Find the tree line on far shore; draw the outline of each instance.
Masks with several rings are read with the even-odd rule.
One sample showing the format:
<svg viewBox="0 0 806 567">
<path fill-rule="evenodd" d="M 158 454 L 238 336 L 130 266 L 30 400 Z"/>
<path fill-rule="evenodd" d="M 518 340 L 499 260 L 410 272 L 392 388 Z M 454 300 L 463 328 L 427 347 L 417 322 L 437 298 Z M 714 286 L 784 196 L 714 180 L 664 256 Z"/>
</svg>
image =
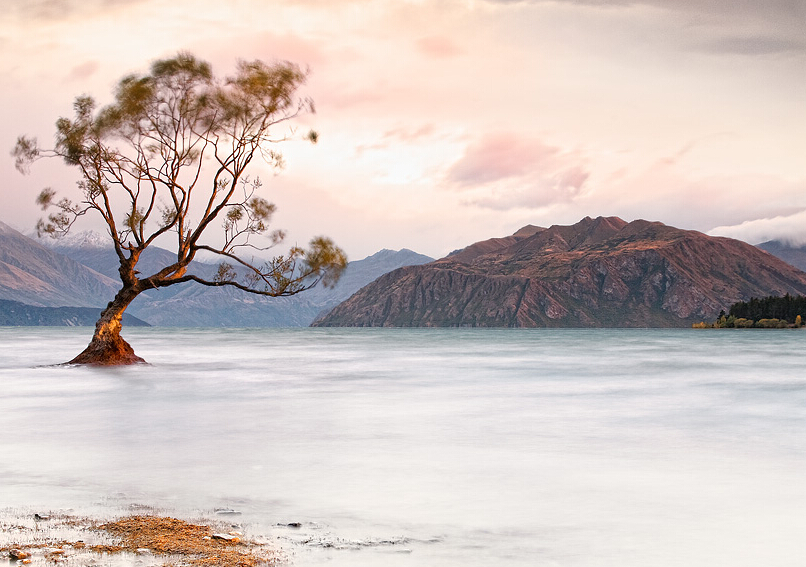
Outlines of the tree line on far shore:
<svg viewBox="0 0 806 567">
<path fill-rule="evenodd" d="M 772 296 L 764 298 L 753 298 L 745 302 L 738 302 L 732 305 L 727 314 L 723 310 L 716 321 L 711 324 L 703 322 L 694 324 L 693 328 L 799 328 L 803 326 L 803 316 L 806 312 L 806 296 L 793 296 L 787 293 L 784 297 Z"/>
</svg>

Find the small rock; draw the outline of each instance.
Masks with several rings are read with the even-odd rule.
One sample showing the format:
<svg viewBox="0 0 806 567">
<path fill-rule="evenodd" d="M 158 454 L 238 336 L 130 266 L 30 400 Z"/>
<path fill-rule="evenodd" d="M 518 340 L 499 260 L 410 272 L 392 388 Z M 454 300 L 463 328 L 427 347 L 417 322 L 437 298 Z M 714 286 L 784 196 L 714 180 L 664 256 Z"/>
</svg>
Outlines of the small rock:
<svg viewBox="0 0 806 567">
<path fill-rule="evenodd" d="M 287 527 L 294 528 L 301 528 L 301 523 L 299 522 L 292 522 L 287 524 Z"/>
<path fill-rule="evenodd" d="M 37 513 L 34 514 L 34 519 L 38 521 L 45 521 L 50 520 L 50 516 L 48 515 L 41 515 Z"/>
<path fill-rule="evenodd" d="M 9 555 L 10 559 L 17 560 L 23 560 L 29 557 L 30 554 L 21 550 L 17 549 L 13 549 L 9 551 Z"/>
<path fill-rule="evenodd" d="M 150 554 L 151 552 L 151 550 L 147 548 L 140 548 L 136 549 L 136 551 L 137 554 Z"/>
<path fill-rule="evenodd" d="M 231 531 L 230 530 L 229 535 L 236 536 L 243 536 L 243 533 L 242 533 L 238 531 Z"/>
<path fill-rule="evenodd" d="M 217 540 L 222 540 L 236 543 L 241 540 L 236 536 L 228 534 L 224 534 L 218 533 L 220 534 L 212 534 L 212 539 Z"/>
<path fill-rule="evenodd" d="M 219 515 L 239 515 L 242 513 L 239 511 L 237 511 L 233 509 L 225 508 L 215 508 L 215 513 Z"/>
</svg>

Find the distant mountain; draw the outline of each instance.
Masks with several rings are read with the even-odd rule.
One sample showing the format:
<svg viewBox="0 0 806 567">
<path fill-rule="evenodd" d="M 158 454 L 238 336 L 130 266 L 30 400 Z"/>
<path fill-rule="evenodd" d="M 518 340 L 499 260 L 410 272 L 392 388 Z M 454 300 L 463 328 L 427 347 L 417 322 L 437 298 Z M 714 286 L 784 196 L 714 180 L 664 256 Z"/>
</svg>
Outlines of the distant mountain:
<svg viewBox="0 0 806 567">
<path fill-rule="evenodd" d="M 56 252 L 66 256 L 114 280 L 119 283 L 119 263 L 118 258 L 112 246 L 111 239 L 90 231 L 85 231 L 74 235 L 70 234 L 58 239 L 44 238 L 36 240 L 42 245 Z M 165 249 L 152 245 L 143 252 L 138 263 L 137 270 L 143 275 L 155 273 L 176 260 L 176 254 Z M 207 278 L 212 278 L 218 266 L 201 262 L 193 262 L 188 271 Z M 176 293 L 176 286 L 162 290 L 170 293 Z"/>
<path fill-rule="evenodd" d="M 319 315 L 329 310 L 378 277 L 389 271 L 403 266 L 414 265 L 432 261 L 432 258 L 405 249 L 400 251 L 383 250 L 363 260 L 350 262 L 340 280 L 334 288 L 330 289 L 319 286 L 294 296 L 274 298 L 258 296 L 230 288 L 210 288 L 195 284 L 188 284 L 162 290 L 153 290 L 136 299 L 128 311 L 155 325 L 164 326 L 276 327 L 290 327 L 307 326 Z M 170 290 L 174 291 L 168 295 L 163 292 Z"/>
<path fill-rule="evenodd" d="M 398 251 L 384 249 L 361 260 L 349 262 L 337 285 L 332 290 L 322 287 L 317 287 L 304 294 L 310 300 L 322 305 L 327 309 L 334 307 L 363 287 L 382 275 L 400 267 L 424 264 L 433 261 L 431 257 L 417 253 L 408 249 L 402 249 Z"/>
<path fill-rule="evenodd" d="M 756 245 L 762 249 L 803 271 L 806 271 L 806 245 L 798 246 L 794 246 L 778 240 L 775 240 Z"/>
<path fill-rule="evenodd" d="M 63 306 L 84 307 L 97 307 L 106 306 L 120 286 L 115 280 L 52 250 L 0 222 L 0 299 L 4 299 L 41 307 L 59 307 Z"/>
<path fill-rule="evenodd" d="M 262 297 L 231 288 L 210 288 L 191 282 L 142 293 L 126 311 L 156 326 L 198 327 L 290 327 L 307 326 L 320 314 L 327 311 L 382 274 L 399 267 L 429 262 L 432 258 L 405 249 L 400 251 L 383 250 L 363 260 L 350 262 L 335 288 L 329 289 L 319 286 L 295 296 L 278 298 Z M 117 279 L 118 260 L 114 252 L 104 238 L 94 233 L 84 232 L 58 240 L 45 241 L 49 248 L 113 279 Z M 142 274 L 154 273 L 175 259 L 175 253 L 153 246 L 143 253 L 138 268 Z M 194 261 L 188 271 L 212 280 L 218 265 Z M 113 291 L 104 304 L 114 296 Z"/>
<path fill-rule="evenodd" d="M 710 321 L 737 301 L 782 294 L 806 294 L 806 274 L 758 248 L 736 240 L 715 237 L 642 220 L 629 223 L 616 217 L 587 218 L 572 226 L 528 227 L 508 237 L 477 243 L 429 264 L 397 269 L 379 278 L 315 322 L 315 326 L 401 326 L 566 327 L 684 327 L 701 320 Z"/>
<path fill-rule="evenodd" d="M 0 326 L 94 326 L 100 314 L 101 308 L 75 307 L 37 307 L 17 302 L 0 299 Z M 122 322 L 124 326 L 149 326 L 145 322 L 125 312 Z"/>
</svg>

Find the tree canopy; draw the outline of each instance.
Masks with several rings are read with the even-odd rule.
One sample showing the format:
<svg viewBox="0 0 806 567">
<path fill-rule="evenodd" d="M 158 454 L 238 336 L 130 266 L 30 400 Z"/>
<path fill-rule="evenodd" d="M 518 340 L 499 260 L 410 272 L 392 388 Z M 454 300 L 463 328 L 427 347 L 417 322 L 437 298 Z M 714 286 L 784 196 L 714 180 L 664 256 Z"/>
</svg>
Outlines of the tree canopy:
<svg viewBox="0 0 806 567">
<path fill-rule="evenodd" d="M 758 320 L 766 318 L 772 318 L 792 322 L 799 316 L 806 316 L 806 296 L 792 296 L 788 294 L 782 297 L 772 296 L 764 298 L 752 298 L 746 302 L 737 302 L 731 306 L 728 315 L 738 318 L 744 318 L 752 320 Z"/>
<path fill-rule="evenodd" d="M 93 97 L 83 95 L 74 99 L 74 117 L 57 119 L 55 143 L 52 148 L 41 147 L 35 138 L 20 136 L 13 151 L 17 169 L 25 174 L 33 162 L 43 158 L 60 158 L 68 165 L 78 169 L 81 199 L 58 198 L 53 188 L 42 189 L 35 202 L 52 212 L 36 226 L 39 233 L 56 237 L 66 234 L 79 218 L 89 213 L 102 217 L 120 263 L 121 290 L 100 317 L 90 348 L 96 346 L 93 355 L 73 362 L 105 363 L 114 359 L 109 346 L 119 338 L 120 315 L 140 292 L 191 281 L 208 286 L 229 286 L 251 293 L 273 297 L 293 295 L 319 284 L 334 285 L 346 265 L 346 256 L 328 237 L 314 237 L 306 249 L 295 245 L 268 260 L 254 260 L 260 250 L 283 243 L 284 231 L 270 229 L 275 206 L 263 197 L 261 180 L 247 174 L 256 157 L 278 169 L 284 165 L 277 145 L 295 135 L 292 126 L 277 130 L 303 113 L 315 112 L 312 100 L 297 94 L 308 74 L 293 62 L 240 61 L 233 76 L 217 79 L 208 63 L 186 53 L 154 62 L 148 74 L 126 76 L 118 82 L 112 103 L 99 109 Z M 152 274 L 142 275 L 135 269 L 142 251 L 165 235 L 173 235 L 177 260 Z M 207 280 L 187 270 L 200 251 L 217 256 L 221 260 L 215 277 Z M 268 246 L 255 244 L 258 234 L 268 238 Z M 304 137 L 315 144 L 318 135 L 312 131 Z M 102 344 L 104 335 L 111 333 L 110 344 Z"/>
</svg>

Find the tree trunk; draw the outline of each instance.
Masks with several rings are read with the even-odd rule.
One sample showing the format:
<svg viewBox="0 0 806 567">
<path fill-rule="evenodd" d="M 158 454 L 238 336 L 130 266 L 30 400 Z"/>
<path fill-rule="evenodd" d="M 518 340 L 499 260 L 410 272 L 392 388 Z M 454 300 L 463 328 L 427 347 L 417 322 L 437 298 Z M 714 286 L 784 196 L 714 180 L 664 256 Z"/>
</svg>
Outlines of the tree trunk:
<svg viewBox="0 0 806 567">
<path fill-rule="evenodd" d="M 130 345 L 120 336 L 122 315 L 130 303 L 140 292 L 132 289 L 122 289 L 102 312 L 96 324 L 95 332 L 87 348 L 66 364 L 74 364 L 106 366 L 145 363 L 145 360 L 136 355 Z"/>
</svg>

